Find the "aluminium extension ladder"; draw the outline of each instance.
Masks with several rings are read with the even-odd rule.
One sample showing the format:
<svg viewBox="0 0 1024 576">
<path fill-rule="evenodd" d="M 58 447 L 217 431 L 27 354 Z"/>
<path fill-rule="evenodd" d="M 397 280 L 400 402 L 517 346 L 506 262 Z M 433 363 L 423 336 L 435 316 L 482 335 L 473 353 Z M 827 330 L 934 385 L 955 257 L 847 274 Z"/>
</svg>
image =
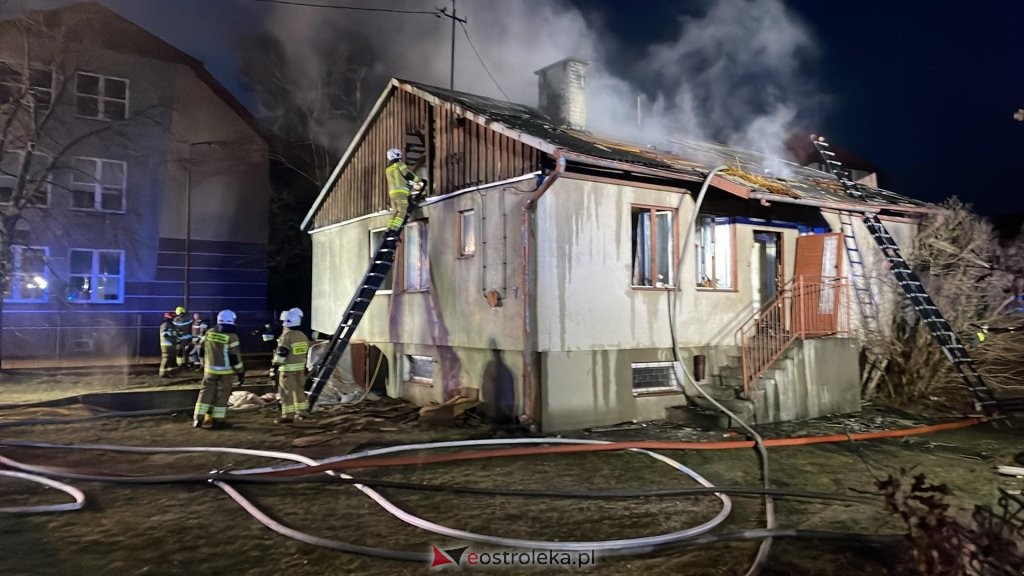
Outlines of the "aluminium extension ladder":
<svg viewBox="0 0 1024 576">
<path fill-rule="evenodd" d="M 338 326 L 329 341 L 327 351 L 319 363 L 314 365 L 307 379 L 305 387 L 309 391 L 307 412 L 312 412 L 319 396 L 341 358 L 354 333 L 376 293 L 380 289 L 385 278 L 394 265 L 398 240 L 416 205 L 414 201 L 415 196 L 411 195 L 406 218 L 397 230 L 386 232 L 378 249 L 372 259 L 358 289 L 346 309 Z"/>
<path fill-rule="evenodd" d="M 975 367 L 973 360 L 949 323 L 926 291 L 918 276 L 902 256 L 896 242 L 875 214 L 865 213 L 863 219 L 867 229 L 880 248 L 897 282 L 945 355 L 959 374 L 982 412 L 990 418 L 1001 418 L 1000 403 Z M 850 173 L 842 167 L 842 163 L 835 159 L 835 153 L 828 149 L 829 145 L 823 138 L 811 135 L 811 140 L 821 156 L 827 172 L 836 177 L 850 196 L 862 199 L 864 195 L 850 177 Z"/>
</svg>

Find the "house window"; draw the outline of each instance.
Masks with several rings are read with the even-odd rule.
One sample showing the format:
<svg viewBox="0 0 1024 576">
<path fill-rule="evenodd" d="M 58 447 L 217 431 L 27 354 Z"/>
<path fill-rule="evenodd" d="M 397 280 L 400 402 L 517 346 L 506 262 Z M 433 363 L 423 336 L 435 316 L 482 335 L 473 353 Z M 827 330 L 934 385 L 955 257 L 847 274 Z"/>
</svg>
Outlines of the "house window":
<svg viewBox="0 0 1024 576">
<path fill-rule="evenodd" d="M 369 259 L 374 258 L 382 242 L 386 229 L 382 228 L 370 231 L 369 248 Z M 385 276 L 377 293 L 380 294 L 390 294 L 393 289 L 393 274 L 394 268 L 392 267 Z"/>
<path fill-rule="evenodd" d="M 34 97 L 36 108 L 45 109 L 49 107 L 52 101 L 53 79 L 53 74 L 52 70 L 36 67 L 29 67 L 29 73 L 27 78 L 8 63 L 0 62 L 0 104 L 10 102 L 20 98 L 27 83 L 28 92 Z"/>
<path fill-rule="evenodd" d="M 49 205 L 50 185 L 47 179 L 47 169 L 50 164 L 50 158 L 42 154 L 34 153 L 28 170 L 29 176 L 25 179 L 23 192 L 24 206 L 44 207 Z M 13 199 L 23 156 L 22 152 L 6 152 L 0 159 L 0 204 L 11 204 Z"/>
<path fill-rule="evenodd" d="M 405 355 L 406 373 L 406 381 L 431 384 L 433 382 L 434 360 L 431 356 L 409 355 Z"/>
<path fill-rule="evenodd" d="M 682 391 L 682 386 L 678 378 L 675 368 L 676 362 L 637 362 L 631 363 L 632 373 L 632 390 L 635 395 L 653 393 L 676 392 Z"/>
<path fill-rule="evenodd" d="M 475 254 L 476 218 L 475 210 L 467 210 L 459 212 L 459 227 L 458 231 L 459 243 L 459 257 L 467 257 Z"/>
<path fill-rule="evenodd" d="M 696 272 L 696 282 L 698 288 L 723 289 L 733 289 L 734 285 L 733 271 L 734 251 L 734 242 L 733 227 L 729 218 L 704 215 L 700 215 L 696 251 L 697 255 Z"/>
<path fill-rule="evenodd" d="M 409 291 L 428 291 L 430 274 L 429 267 L 428 240 L 426 222 L 420 221 L 407 224 L 404 231 L 404 290 Z"/>
<path fill-rule="evenodd" d="M 649 207 L 633 207 L 631 216 L 632 228 L 632 285 L 638 287 L 671 287 L 675 285 L 674 268 L 674 210 Z"/>
<path fill-rule="evenodd" d="M 124 299 L 123 287 L 124 283 L 124 252 L 119 250 L 72 249 L 69 255 L 69 289 L 68 298 L 69 302 L 88 303 L 122 303 Z"/>
<path fill-rule="evenodd" d="M 123 120 L 127 118 L 128 106 L 128 92 L 129 84 L 128 80 L 81 72 L 78 71 L 76 85 L 76 113 L 83 117 L 110 120 Z"/>
<path fill-rule="evenodd" d="M 47 265 L 48 249 L 44 247 L 11 246 L 11 268 L 12 272 L 8 286 L 4 288 L 3 299 L 7 302 L 46 302 L 48 295 L 48 270 Z"/>
<path fill-rule="evenodd" d="M 93 210 L 105 212 L 125 212 L 126 162 L 93 158 L 77 157 L 73 159 L 72 182 L 72 209 Z"/>
</svg>

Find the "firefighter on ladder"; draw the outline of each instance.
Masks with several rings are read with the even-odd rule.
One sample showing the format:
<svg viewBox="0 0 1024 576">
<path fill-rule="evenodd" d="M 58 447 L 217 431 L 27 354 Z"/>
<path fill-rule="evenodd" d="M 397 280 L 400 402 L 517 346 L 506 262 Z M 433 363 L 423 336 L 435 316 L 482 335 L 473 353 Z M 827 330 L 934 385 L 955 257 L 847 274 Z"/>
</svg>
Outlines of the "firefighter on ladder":
<svg viewBox="0 0 1024 576">
<path fill-rule="evenodd" d="M 423 189 L 424 181 L 419 177 L 411 172 L 403 161 L 403 155 L 401 150 L 397 148 L 390 148 L 386 154 L 387 159 L 386 176 L 389 196 L 392 208 L 391 218 L 388 223 L 388 232 L 393 233 L 401 227 L 407 216 L 410 194 L 410 189 L 418 193 Z"/>
<path fill-rule="evenodd" d="M 226 416 L 228 400 L 231 393 L 232 383 L 229 377 L 235 374 L 239 385 L 244 384 L 245 374 L 241 356 L 240 343 L 235 324 L 236 316 L 232 310 L 221 310 L 216 317 L 217 325 L 207 331 L 201 353 L 203 357 L 204 371 L 203 387 L 195 405 L 193 427 L 201 428 L 207 415 L 212 417 L 211 429 L 227 428 Z"/>
<path fill-rule="evenodd" d="M 283 328 L 272 362 L 277 371 L 281 400 L 282 414 L 276 423 L 290 423 L 297 419 L 302 419 L 302 414 L 307 408 L 304 387 L 305 382 L 304 375 L 309 344 L 309 340 L 300 329 L 303 314 L 300 308 L 293 308 L 281 313 L 280 318 Z"/>
</svg>

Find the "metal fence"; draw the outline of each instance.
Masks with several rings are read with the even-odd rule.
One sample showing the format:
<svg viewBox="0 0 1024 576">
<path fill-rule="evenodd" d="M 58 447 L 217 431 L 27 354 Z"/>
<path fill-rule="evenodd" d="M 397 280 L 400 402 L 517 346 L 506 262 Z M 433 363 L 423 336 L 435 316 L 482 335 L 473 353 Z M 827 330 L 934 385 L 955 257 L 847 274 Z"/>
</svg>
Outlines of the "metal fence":
<svg viewBox="0 0 1024 576">
<path fill-rule="evenodd" d="M 90 365 L 106 363 L 127 364 L 140 364 L 151 363 L 160 356 L 160 325 L 163 320 L 162 315 L 137 313 L 124 317 L 116 324 L 110 321 L 99 321 L 89 326 L 82 326 L 80 321 L 73 324 L 64 320 L 60 314 L 49 316 L 54 321 L 3 327 L 0 351 L 0 368 Z M 251 319 L 237 326 L 243 353 L 250 354 L 269 353 L 272 345 L 261 338 L 264 318 L 272 318 L 271 312 L 267 312 Z M 215 324 L 216 311 L 199 311 L 210 326 Z"/>
</svg>

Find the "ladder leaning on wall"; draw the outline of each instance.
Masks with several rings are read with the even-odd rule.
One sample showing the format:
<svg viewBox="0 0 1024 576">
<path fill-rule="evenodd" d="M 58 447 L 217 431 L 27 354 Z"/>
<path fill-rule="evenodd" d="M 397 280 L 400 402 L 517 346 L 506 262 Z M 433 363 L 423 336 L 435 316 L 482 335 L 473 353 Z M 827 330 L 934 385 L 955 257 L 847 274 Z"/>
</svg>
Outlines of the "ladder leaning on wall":
<svg viewBox="0 0 1024 576">
<path fill-rule="evenodd" d="M 999 402 L 975 366 L 973 361 L 952 327 L 927 293 L 918 276 L 902 256 L 896 243 L 876 214 L 865 213 L 863 219 L 868 231 L 883 253 L 898 284 L 948 359 L 959 374 L 982 412 L 991 419 L 1001 417 Z M 862 199 L 863 194 L 830 149 L 824 138 L 812 135 L 812 142 L 820 154 L 828 172 L 837 178 L 849 195 Z"/>
<path fill-rule="evenodd" d="M 852 213 L 842 210 L 838 214 L 853 287 L 860 314 L 862 331 L 867 344 L 865 348 L 867 363 L 861 384 L 865 397 L 871 398 L 888 362 L 886 355 L 878 351 L 873 344 L 881 335 L 880 318 L 880 308 L 872 286 L 872 278 L 868 273 L 856 235 Z"/>
<path fill-rule="evenodd" d="M 326 352 L 319 363 L 313 366 L 307 379 L 305 388 L 309 390 L 307 411 L 312 412 L 319 396 L 341 358 L 355 331 L 366 312 L 374 296 L 381 287 L 384 280 L 394 265 L 398 241 L 411 213 L 416 207 L 415 196 L 410 196 L 407 216 L 397 230 L 386 232 L 376 252 L 372 258 L 359 287 L 347 307 L 337 328 L 330 338 Z"/>
</svg>

